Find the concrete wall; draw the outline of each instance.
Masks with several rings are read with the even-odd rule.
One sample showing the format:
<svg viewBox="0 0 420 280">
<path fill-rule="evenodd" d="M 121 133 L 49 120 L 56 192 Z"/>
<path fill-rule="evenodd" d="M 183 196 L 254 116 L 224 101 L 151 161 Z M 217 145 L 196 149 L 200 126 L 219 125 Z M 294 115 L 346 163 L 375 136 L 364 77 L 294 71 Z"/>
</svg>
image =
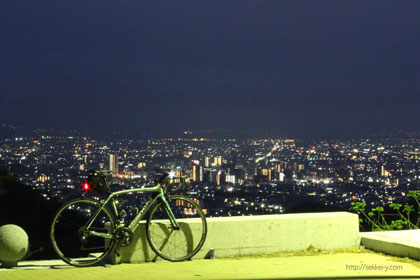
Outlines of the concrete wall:
<svg viewBox="0 0 420 280">
<path fill-rule="evenodd" d="M 420 260 L 420 230 L 396 230 L 398 231 L 374 232 L 365 232 L 361 233 L 361 244 L 367 248 L 376 251 L 396 256 L 404 257 L 408 257 L 416 260 Z"/>
<path fill-rule="evenodd" d="M 194 258 L 204 258 L 210 248 L 214 248 L 216 257 L 239 256 L 254 254 L 262 254 L 280 252 L 302 251 L 311 246 L 320 249 L 330 249 L 347 248 L 360 245 L 359 226 L 358 216 L 352 213 L 344 212 L 332 212 L 326 213 L 285 214 L 275 215 L 248 216 L 213 218 L 207 218 L 208 232 L 206 241 L 202 249 Z M 119 249 L 120 256 L 111 255 L 109 261 L 113 263 L 136 262 L 141 262 L 159 260 L 149 246 L 145 234 L 143 221 L 134 234 L 134 239 L 131 245 Z"/>
</svg>

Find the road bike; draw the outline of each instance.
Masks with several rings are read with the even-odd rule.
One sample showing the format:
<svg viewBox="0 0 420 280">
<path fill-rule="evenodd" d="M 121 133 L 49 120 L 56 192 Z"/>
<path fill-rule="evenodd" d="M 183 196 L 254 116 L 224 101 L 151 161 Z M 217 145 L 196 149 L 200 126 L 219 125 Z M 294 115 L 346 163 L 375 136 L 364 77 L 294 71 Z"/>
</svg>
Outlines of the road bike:
<svg viewBox="0 0 420 280">
<path fill-rule="evenodd" d="M 182 261 L 191 259 L 202 247 L 205 241 L 207 233 L 207 224 L 205 215 L 196 201 L 185 196 L 172 194 L 185 187 L 188 175 L 174 177 L 169 172 L 161 172 L 153 187 L 144 187 L 111 192 L 107 177 L 111 172 L 100 170 L 91 170 L 84 187 L 105 195 L 105 199 L 101 201 L 87 198 L 76 199 L 65 204 L 58 210 L 53 220 L 50 232 L 51 243 L 59 257 L 67 263 L 76 266 L 89 266 L 102 262 L 113 250 L 118 256 L 120 248 L 130 245 L 133 240 L 133 233 L 139 225 L 141 220 L 146 216 L 145 227 L 146 235 L 148 243 L 157 256 L 169 261 Z M 132 193 L 151 193 L 150 197 L 142 208 L 131 221 L 125 221 L 126 215 L 125 210 L 120 210 L 116 198 L 117 196 Z M 168 190 L 174 181 L 180 184 Z"/>
</svg>

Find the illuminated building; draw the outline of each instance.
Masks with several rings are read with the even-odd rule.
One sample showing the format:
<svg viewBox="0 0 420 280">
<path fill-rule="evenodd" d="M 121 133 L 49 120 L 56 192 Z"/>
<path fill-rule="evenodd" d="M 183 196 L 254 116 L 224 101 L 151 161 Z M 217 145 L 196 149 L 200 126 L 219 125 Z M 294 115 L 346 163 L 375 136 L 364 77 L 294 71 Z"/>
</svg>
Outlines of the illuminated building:
<svg viewBox="0 0 420 280">
<path fill-rule="evenodd" d="M 193 165 L 193 171 L 192 173 L 193 177 L 193 181 L 196 182 L 202 182 L 203 180 L 203 166 L 195 165 Z"/>
<path fill-rule="evenodd" d="M 36 180 L 38 182 L 43 182 L 43 183 L 50 180 L 51 179 L 50 177 L 45 175 L 43 175 L 39 176 Z"/>
<path fill-rule="evenodd" d="M 280 182 L 284 182 L 285 176 L 286 175 L 282 172 L 280 173 L 279 174 L 279 180 Z"/>
<path fill-rule="evenodd" d="M 145 162 L 141 162 L 139 163 L 138 163 L 137 167 L 139 168 L 146 167 L 146 163 Z"/>
<path fill-rule="evenodd" d="M 305 165 L 303 164 L 299 164 L 298 167 L 298 171 L 301 171 L 305 169 Z"/>
<path fill-rule="evenodd" d="M 267 168 L 268 169 L 261 169 L 261 175 L 267 176 L 268 177 L 268 181 L 271 181 L 272 179 L 272 170 Z"/>
<path fill-rule="evenodd" d="M 236 182 L 236 180 L 235 175 L 233 175 L 227 174 L 226 177 L 226 182 L 229 183 L 235 184 Z"/>
<path fill-rule="evenodd" d="M 112 173 L 116 175 L 118 174 L 118 155 L 116 154 L 110 154 L 109 161 L 109 167 L 110 171 L 114 172 Z"/>
<path fill-rule="evenodd" d="M 220 156 L 216 157 L 214 157 L 214 165 L 219 166 L 223 165 L 222 164 L 222 157 Z"/>
<path fill-rule="evenodd" d="M 386 170 L 384 165 L 382 165 L 381 168 L 381 176 L 386 177 L 392 176 L 391 175 L 391 173 L 390 172 Z"/>
<path fill-rule="evenodd" d="M 386 181 L 386 185 L 394 185 L 398 186 L 399 184 L 399 179 L 397 178 L 387 178 Z"/>
<path fill-rule="evenodd" d="M 219 186 L 223 184 L 224 182 L 225 184 L 225 174 L 223 172 L 219 171 L 216 175 L 216 184 Z"/>
<path fill-rule="evenodd" d="M 175 176 L 178 177 L 182 176 L 183 174 L 182 170 L 178 170 L 175 172 Z M 174 178 L 173 183 L 179 183 L 181 182 L 180 179 L 175 179 Z M 187 181 L 189 180 L 188 178 Z"/>
</svg>

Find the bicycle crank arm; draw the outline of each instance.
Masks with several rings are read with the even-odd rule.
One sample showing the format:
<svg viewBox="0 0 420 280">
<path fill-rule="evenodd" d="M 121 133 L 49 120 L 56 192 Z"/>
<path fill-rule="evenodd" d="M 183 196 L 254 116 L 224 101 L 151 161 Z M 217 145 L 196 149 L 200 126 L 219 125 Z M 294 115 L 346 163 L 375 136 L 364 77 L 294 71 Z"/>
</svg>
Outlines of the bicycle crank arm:
<svg viewBox="0 0 420 280">
<path fill-rule="evenodd" d="M 96 236 L 108 239 L 112 239 L 113 237 L 113 235 L 111 234 L 105 233 L 101 233 L 93 231 L 89 231 L 89 235 Z"/>
</svg>

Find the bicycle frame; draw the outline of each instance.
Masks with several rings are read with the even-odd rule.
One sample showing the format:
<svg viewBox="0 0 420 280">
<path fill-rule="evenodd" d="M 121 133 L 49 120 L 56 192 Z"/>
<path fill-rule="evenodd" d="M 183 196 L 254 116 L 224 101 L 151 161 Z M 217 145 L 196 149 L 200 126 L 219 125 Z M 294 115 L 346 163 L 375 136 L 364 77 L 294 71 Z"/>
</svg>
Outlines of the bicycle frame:
<svg viewBox="0 0 420 280">
<path fill-rule="evenodd" d="M 144 188 L 138 188 L 111 193 L 95 214 L 91 217 L 86 226 L 86 231 L 91 235 L 101 237 L 108 239 L 113 239 L 113 233 L 100 233 L 90 230 L 89 230 L 92 225 L 94 221 L 105 206 L 110 203 L 115 214 L 117 218 L 119 215 L 116 204 L 113 198 L 117 196 L 134 192 L 138 193 L 143 192 L 157 193 L 157 195 L 149 199 L 136 216 L 130 223 L 128 227 L 133 233 L 138 225 L 140 221 L 146 214 L 150 209 L 155 202 L 160 199 L 163 203 L 165 209 L 172 224 L 175 228 L 179 228 L 179 225 L 165 197 L 164 190 L 160 184 L 158 184 L 154 187 Z"/>
</svg>

